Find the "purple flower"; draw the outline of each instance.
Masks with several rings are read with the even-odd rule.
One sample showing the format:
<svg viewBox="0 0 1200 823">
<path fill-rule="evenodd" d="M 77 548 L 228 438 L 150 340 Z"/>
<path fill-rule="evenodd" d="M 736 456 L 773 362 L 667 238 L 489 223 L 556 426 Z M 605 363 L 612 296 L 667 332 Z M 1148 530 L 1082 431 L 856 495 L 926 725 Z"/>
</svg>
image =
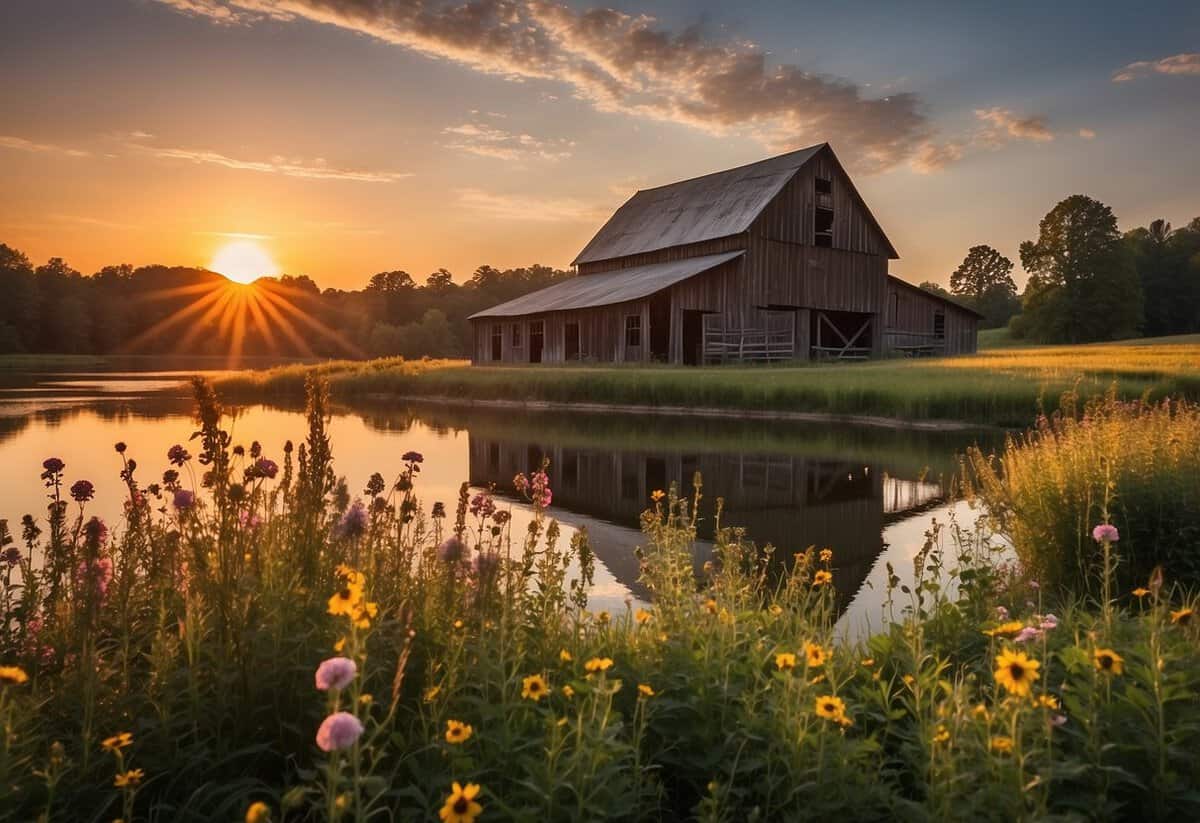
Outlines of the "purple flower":
<svg viewBox="0 0 1200 823">
<path fill-rule="evenodd" d="M 1040 628 L 1044 631 L 1049 631 L 1057 628 L 1059 622 L 1057 617 L 1052 614 L 1047 614 L 1041 619 Z"/>
<path fill-rule="evenodd" d="M 1025 643 L 1042 637 L 1042 631 L 1038 628 L 1026 626 L 1013 639 L 1013 643 Z"/>
<path fill-rule="evenodd" d="M 239 524 L 245 530 L 250 531 L 254 531 L 262 524 L 263 520 L 257 513 L 245 510 L 242 510 L 239 514 Z"/>
<path fill-rule="evenodd" d="M 477 578 L 482 579 L 490 578 L 498 567 L 500 558 L 498 554 L 494 552 L 480 552 L 473 558 L 472 565 L 473 570 Z"/>
<path fill-rule="evenodd" d="M 45 471 L 43 477 L 49 478 L 49 476 L 62 472 L 65 467 L 65 463 L 59 458 L 54 457 L 44 460 L 43 467 Z"/>
<path fill-rule="evenodd" d="M 322 662 L 317 669 L 315 675 L 315 685 L 318 690 L 342 689 L 351 683 L 357 674 L 357 667 L 354 660 L 344 657 L 333 657 Z"/>
<path fill-rule="evenodd" d="M 368 525 L 368 512 L 361 500 L 356 500 L 342 515 L 335 529 L 335 536 L 352 539 L 356 539 L 365 533 Z"/>
<path fill-rule="evenodd" d="M 1116 527 L 1110 524 L 1099 524 L 1093 529 L 1092 534 L 1093 539 L 1099 543 L 1106 541 L 1111 542 L 1119 542 L 1119 533 Z"/>
<path fill-rule="evenodd" d="M 21 561 L 22 557 L 20 550 L 15 547 L 8 547 L 0 557 L 8 566 L 15 566 Z"/>
<path fill-rule="evenodd" d="M 118 441 L 114 447 L 118 454 L 124 454 L 127 448 L 127 444 L 122 441 Z"/>
<path fill-rule="evenodd" d="M 437 556 L 439 560 L 445 563 L 456 563 L 463 559 L 466 548 L 460 539 L 455 536 L 451 536 L 442 542 L 437 548 Z"/>
<path fill-rule="evenodd" d="M 93 594 L 100 600 L 104 599 L 113 576 L 113 563 L 110 557 L 101 556 L 89 561 L 82 561 L 76 569 L 76 584 L 81 589 L 91 588 Z"/>
<path fill-rule="evenodd" d="M 94 496 L 94 486 L 90 481 L 84 480 L 78 480 L 70 487 L 70 494 L 75 501 L 82 504 L 91 500 Z"/>
<path fill-rule="evenodd" d="M 479 493 L 474 496 L 470 502 L 470 510 L 472 514 L 484 518 L 488 518 L 495 512 L 495 505 L 494 501 L 490 495 L 485 493 Z"/>
<path fill-rule="evenodd" d="M 176 509 L 181 512 L 185 512 L 191 509 L 195 503 L 195 494 L 189 490 L 180 488 L 174 491 L 173 500 L 173 504 Z"/>
<path fill-rule="evenodd" d="M 257 476 L 269 479 L 274 479 L 278 471 L 278 466 L 276 462 L 267 458 L 259 458 L 254 465 L 254 471 Z"/>
<path fill-rule="evenodd" d="M 190 459 L 190 455 L 186 449 L 181 445 L 178 444 L 171 447 L 168 451 L 167 455 L 170 462 L 174 465 L 181 466 Z"/>
<path fill-rule="evenodd" d="M 108 530 L 104 521 L 97 517 L 93 516 L 89 520 L 84 526 L 84 533 L 86 538 L 96 546 L 102 545 L 108 537 Z"/>
<path fill-rule="evenodd" d="M 421 464 L 424 459 L 421 453 L 413 451 L 408 451 L 402 455 L 402 462 Z"/>
<path fill-rule="evenodd" d="M 316 743 L 323 751 L 328 752 L 343 750 L 352 746 L 358 739 L 364 731 L 364 727 L 358 718 L 352 714 L 342 711 L 330 715 L 321 723 L 316 736 Z"/>
</svg>

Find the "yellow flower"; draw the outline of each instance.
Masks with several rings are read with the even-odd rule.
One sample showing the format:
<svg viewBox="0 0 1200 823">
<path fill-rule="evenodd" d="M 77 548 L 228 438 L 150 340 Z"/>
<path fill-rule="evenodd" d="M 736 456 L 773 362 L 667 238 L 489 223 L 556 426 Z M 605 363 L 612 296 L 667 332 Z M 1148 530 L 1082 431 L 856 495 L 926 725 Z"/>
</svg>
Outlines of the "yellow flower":
<svg viewBox="0 0 1200 823">
<path fill-rule="evenodd" d="M 817 587 L 831 584 L 833 579 L 831 573 L 826 570 L 819 570 L 813 574 L 812 586 Z"/>
<path fill-rule="evenodd" d="M 562 649 L 559 654 L 559 658 L 561 662 L 566 663 L 570 662 L 574 659 L 572 655 L 567 649 Z"/>
<path fill-rule="evenodd" d="M 447 743 L 454 744 L 461 744 L 470 738 L 473 733 L 473 727 L 469 725 L 456 720 L 447 720 L 447 725 L 445 733 L 445 739 Z"/>
<path fill-rule="evenodd" d="M 646 684 L 639 684 L 637 688 L 640 695 L 646 697 L 653 697 L 656 693 L 650 685 Z"/>
<path fill-rule="evenodd" d="M 556 726 L 560 728 L 566 726 L 568 721 L 566 717 L 561 717 L 556 722 Z"/>
<path fill-rule="evenodd" d="M 133 740 L 132 734 L 127 732 L 121 732 L 102 741 L 101 746 L 105 751 L 115 752 L 132 744 Z"/>
<path fill-rule="evenodd" d="M 990 637 L 1017 635 L 1025 626 L 1023 622 L 1019 621 L 1010 621 L 1001 624 L 991 629 L 984 630 L 982 633 Z"/>
<path fill-rule="evenodd" d="M 261 801 L 257 801 L 248 806 L 245 816 L 245 823 L 268 823 L 271 816 L 271 811 L 268 805 Z"/>
<path fill-rule="evenodd" d="M 20 685 L 28 681 L 28 676 L 24 670 L 15 666 L 0 666 L 0 686 L 15 685 Z"/>
<path fill-rule="evenodd" d="M 774 616 L 780 616 L 783 612 L 783 607 L 776 603 L 773 603 L 769 608 L 769 613 Z"/>
<path fill-rule="evenodd" d="M 1191 608 L 1184 608 L 1179 610 L 1170 612 L 1170 618 L 1172 623 L 1185 626 L 1189 624 L 1193 617 L 1195 611 Z"/>
<path fill-rule="evenodd" d="M 426 689 L 423 696 L 424 702 L 429 703 L 434 701 L 440 693 L 442 687 L 436 685 Z"/>
<path fill-rule="evenodd" d="M 652 619 L 652 613 L 647 610 L 639 608 L 635 613 L 635 620 L 639 625 L 643 625 Z"/>
<path fill-rule="evenodd" d="M 861 665 L 868 668 L 873 667 L 875 662 L 873 658 L 865 658 L 861 660 Z"/>
<path fill-rule="evenodd" d="M 479 784 L 468 783 L 464 788 L 456 780 L 452 785 L 451 791 L 439 813 L 440 819 L 445 823 L 474 823 L 475 819 L 482 813 L 483 807 L 475 800 L 480 790 Z"/>
<path fill-rule="evenodd" d="M 906 674 L 902 676 L 902 681 L 907 687 L 912 687 L 916 681 L 914 677 L 910 674 Z"/>
<path fill-rule="evenodd" d="M 820 667 L 826 662 L 829 656 L 829 651 L 816 643 L 809 642 L 805 644 L 805 653 L 807 664 L 811 668 Z"/>
<path fill-rule="evenodd" d="M 659 502 L 666 496 L 664 491 L 661 489 L 656 489 L 651 493 L 651 497 L 654 502 Z"/>
<path fill-rule="evenodd" d="M 716 614 L 718 610 L 718 606 L 716 600 L 709 598 L 704 604 L 704 609 L 711 614 Z"/>
<path fill-rule="evenodd" d="M 1143 587 L 1138 587 L 1131 592 L 1135 597 L 1142 598 L 1150 594 L 1149 590 Z"/>
<path fill-rule="evenodd" d="M 734 623 L 734 616 L 726 609 L 722 607 L 719 612 L 718 619 L 723 623 L 728 625 Z"/>
<path fill-rule="evenodd" d="M 535 675 L 524 677 L 521 696 L 536 702 L 543 698 L 549 689 L 546 679 L 541 675 Z"/>
<path fill-rule="evenodd" d="M 598 623 L 602 625 L 607 625 L 611 619 L 611 614 L 607 611 L 603 610 L 598 613 L 597 618 Z"/>
<path fill-rule="evenodd" d="M 993 736 L 990 740 L 990 747 L 992 751 L 999 753 L 1008 753 L 1012 751 L 1013 747 L 1013 741 L 1011 737 L 1005 736 Z"/>
<path fill-rule="evenodd" d="M 139 768 L 130 770 L 117 774 L 114 778 L 114 786 L 120 788 L 131 787 L 135 787 L 141 782 L 145 775 L 144 770 Z"/>
<path fill-rule="evenodd" d="M 591 674 L 607 671 L 614 664 L 611 658 L 604 658 L 594 657 L 585 662 L 585 671 Z"/>
<path fill-rule="evenodd" d="M 562 687 L 562 692 L 565 697 L 569 699 L 573 697 L 576 691 L 568 684 Z"/>
<path fill-rule="evenodd" d="M 1124 661 L 1122 657 L 1114 651 L 1110 649 L 1096 649 L 1093 656 L 1094 660 L 1094 664 L 1097 669 L 1107 674 L 1114 675 L 1119 675 L 1123 674 L 1123 665 Z"/>
<path fill-rule="evenodd" d="M 333 650 L 339 653 L 343 651 L 346 643 L 346 638 L 342 636 L 334 645 Z"/>
<path fill-rule="evenodd" d="M 819 551 L 819 558 L 821 562 L 827 563 L 831 561 L 833 557 L 833 553 L 831 549 L 826 548 Z"/>
<path fill-rule="evenodd" d="M 328 613 L 334 616 L 343 616 L 352 617 L 363 597 L 363 585 L 349 582 L 343 579 L 343 586 L 328 600 Z"/>
<path fill-rule="evenodd" d="M 359 696 L 359 703 L 364 706 L 370 706 L 373 702 L 373 696 L 369 693 L 365 693 Z"/>
<path fill-rule="evenodd" d="M 1055 710 L 1059 708 L 1059 702 L 1057 698 L 1051 695 L 1042 694 L 1035 698 L 1034 705 L 1040 708 Z"/>
<path fill-rule="evenodd" d="M 452 625 L 455 630 L 462 630 L 465 626 L 464 622 L 460 619 L 456 619 Z"/>
<path fill-rule="evenodd" d="M 818 716 L 825 718 L 844 726 L 851 725 L 851 722 L 845 713 L 845 704 L 840 698 L 830 695 L 816 698 L 815 709 Z"/>
<path fill-rule="evenodd" d="M 796 664 L 796 655 L 789 652 L 780 652 L 775 655 L 775 663 L 778 669 L 782 671 L 787 671 L 793 669 Z"/>
<path fill-rule="evenodd" d="M 939 744 L 947 742 L 950 738 L 950 734 L 947 728 L 943 725 L 939 724 L 936 728 L 935 733 L 932 739 L 934 744 Z"/>
<path fill-rule="evenodd" d="M 988 720 L 990 715 L 987 706 L 982 703 L 975 705 L 971 712 L 976 719 Z"/>
<path fill-rule="evenodd" d="M 374 602 L 368 602 L 364 601 L 355 606 L 351 618 L 355 626 L 361 629 L 365 629 L 370 627 L 370 621 L 376 617 L 378 613 L 378 604 Z"/>
<path fill-rule="evenodd" d="M 1015 652 L 1011 650 L 1005 650 L 995 658 L 996 668 L 994 676 L 998 684 L 1014 695 L 1020 697 L 1030 696 L 1032 683 L 1040 677 L 1038 670 L 1040 663 L 1030 658 L 1023 652 Z"/>
</svg>

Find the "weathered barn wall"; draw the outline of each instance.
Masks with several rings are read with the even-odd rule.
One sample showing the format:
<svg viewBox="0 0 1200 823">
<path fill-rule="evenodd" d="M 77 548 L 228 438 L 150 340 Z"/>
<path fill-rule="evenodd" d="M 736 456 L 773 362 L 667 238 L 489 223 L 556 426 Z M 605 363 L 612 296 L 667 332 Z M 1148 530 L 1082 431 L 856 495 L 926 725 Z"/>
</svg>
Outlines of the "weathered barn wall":
<svg viewBox="0 0 1200 823">
<path fill-rule="evenodd" d="M 887 293 L 884 306 L 885 348 L 892 353 L 909 353 L 931 347 L 935 350 L 923 353 L 952 355 L 976 352 L 978 319 L 972 312 L 891 276 L 887 281 Z M 943 334 L 939 338 L 935 333 L 936 315 L 940 312 L 944 318 Z"/>
</svg>

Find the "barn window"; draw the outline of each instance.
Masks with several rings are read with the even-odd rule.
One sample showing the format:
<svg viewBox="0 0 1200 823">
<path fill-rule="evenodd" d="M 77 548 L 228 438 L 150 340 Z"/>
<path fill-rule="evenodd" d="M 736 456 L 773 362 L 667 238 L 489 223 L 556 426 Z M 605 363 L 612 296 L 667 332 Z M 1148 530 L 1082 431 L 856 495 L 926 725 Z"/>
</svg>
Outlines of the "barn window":
<svg viewBox="0 0 1200 823">
<path fill-rule="evenodd" d="M 564 360 L 580 360 L 580 327 L 578 322 L 566 322 L 564 328 Z"/>
<path fill-rule="evenodd" d="M 815 177 L 814 184 L 815 202 L 813 228 L 814 238 L 813 245 L 820 247 L 832 247 L 832 239 L 834 216 L 833 207 L 832 180 Z"/>
<path fill-rule="evenodd" d="M 933 325 L 933 331 L 935 339 L 945 339 L 945 311 L 938 310 L 934 312 Z"/>
<path fill-rule="evenodd" d="M 639 347 L 641 344 L 641 318 L 638 314 L 625 317 L 625 340 L 626 346 L 633 347 Z"/>
<path fill-rule="evenodd" d="M 522 345 L 522 326 L 519 324 L 513 324 L 511 331 L 511 344 L 513 348 L 520 348 Z"/>
<path fill-rule="evenodd" d="M 502 359 L 503 330 L 501 324 L 493 324 L 491 334 L 491 359 L 497 361 Z"/>
</svg>

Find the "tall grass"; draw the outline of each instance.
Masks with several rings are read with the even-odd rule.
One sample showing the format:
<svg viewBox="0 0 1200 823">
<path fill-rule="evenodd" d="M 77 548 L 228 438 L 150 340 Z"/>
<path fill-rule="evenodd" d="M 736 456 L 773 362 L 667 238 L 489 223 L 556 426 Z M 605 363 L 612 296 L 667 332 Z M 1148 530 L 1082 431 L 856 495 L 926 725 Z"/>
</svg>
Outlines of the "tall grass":
<svg viewBox="0 0 1200 823">
<path fill-rule="evenodd" d="M 934 524 L 914 561 L 915 585 L 889 585 L 886 629 L 861 646 L 838 645 L 833 634 L 837 549 L 808 549 L 779 571 L 771 552 L 721 520 L 721 501 L 707 502 L 697 477 L 692 494 L 656 490 L 643 515 L 642 577 L 654 603 L 615 614 L 587 610 L 592 559 L 585 534 L 565 543 L 547 512 L 553 471 L 515 479 L 533 516 L 529 529 L 513 534 L 509 503 L 464 484 L 458 500 L 431 506 L 420 498 L 423 455 L 401 454 L 391 479 L 374 475 L 358 498 L 333 476 L 324 387 L 309 382 L 309 437 L 296 448 L 234 443 L 222 426 L 221 407 L 207 385 L 198 384 L 198 435 L 169 450 L 165 475 L 147 482 L 144 467 L 120 445 L 114 461 L 129 495 L 125 521 L 109 530 L 88 514 L 91 491 L 51 458 L 44 469 L 51 515 L 0 539 L 16 555 L 4 574 L 0 652 L 0 816 L 18 820 L 475 820 L 787 820 L 1102 819 L 1196 819 L 1200 718 L 1197 626 L 1159 583 L 1129 607 L 1101 610 L 1089 601 L 1053 606 L 1023 571 L 995 563 L 998 550 L 983 525 Z M 692 560 L 699 513 L 718 521 L 715 561 L 697 580 Z"/>
</svg>

